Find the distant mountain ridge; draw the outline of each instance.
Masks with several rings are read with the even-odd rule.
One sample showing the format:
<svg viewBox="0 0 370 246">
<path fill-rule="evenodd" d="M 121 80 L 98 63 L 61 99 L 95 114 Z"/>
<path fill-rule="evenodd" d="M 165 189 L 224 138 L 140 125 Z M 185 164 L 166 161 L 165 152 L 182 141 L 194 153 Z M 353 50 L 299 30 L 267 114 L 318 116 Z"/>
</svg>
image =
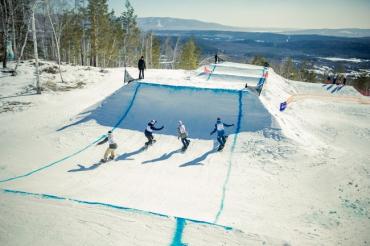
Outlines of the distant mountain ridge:
<svg viewBox="0 0 370 246">
<path fill-rule="evenodd" d="M 221 24 L 190 19 L 185 19 L 165 17 L 144 17 L 142 18 L 138 18 L 138 25 L 143 31 L 158 30 L 164 31 L 169 30 L 204 30 L 223 31 L 256 32 L 267 32 L 284 34 L 289 35 L 322 35 L 326 36 L 349 37 L 355 38 L 364 37 L 370 37 L 370 29 L 349 28 L 335 29 L 303 29 L 301 30 L 289 28 L 247 28 L 223 25 Z"/>
<path fill-rule="evenodd" d="M 272 32 L 293 31 L 296 29 L 282 28 L 247 28 L 231 26 L 224 25 L 216 23 L 208 22 L 201 21 L 192 19 L 185 19 L 165 17 L 144 17 L 142 18 L 138 18 L 138 24 L 141 29 L 145 31 L 154 30 L 188 30 L 202 30 L 225 31 L 233 31 L 254 32 L 259 31 Z"/>
</svg>

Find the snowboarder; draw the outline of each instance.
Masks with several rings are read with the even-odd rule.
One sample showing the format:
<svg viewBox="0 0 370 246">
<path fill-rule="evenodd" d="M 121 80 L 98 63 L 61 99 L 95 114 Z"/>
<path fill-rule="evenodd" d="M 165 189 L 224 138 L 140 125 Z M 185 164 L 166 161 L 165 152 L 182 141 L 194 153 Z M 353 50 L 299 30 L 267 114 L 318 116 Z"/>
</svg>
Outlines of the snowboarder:
<svg viewBox="0 0 370 246">
<path fill-rule="evenodd" d="M 115 156 L 115 152 L 114 154 L 115 149 L 117 149 L 117 145 L 114 140 L 113 138 L 112 131 L 108 131 L 108 135 L 100 142 L 96 145 L 101 145 L 107 142 L 110 144 L 105 152 L 104 157 L 105 158 L 101 159 L 101 162 L 105 163 L 104 162 L 108 161 L 108 155 L 110 160 L 113 160 Z"/>
<path fill-rule="evenodd" d="M 190 141 L 188 138 L 187 140 L 188 134 L 186 130 L 186 128 L 182 121 L 180 119 L 179 124 L 177 129 L 178 131 L 178 138 L 181 138 L 181 141 L 183 145 L 182 151 L 185 151 L 188 147 L 190 143 Z"/>
<path fill-rule="evenodd" d="M 227 137 L 225 134 L 224 127 L 230 127 L 235 125 L 233 124 L 227 124 L 222 122 L 220 118 L 217 118 L 217 122 L 216 122 L 214 130 L 209 134 L 211 135 L 217 131 L 217 139 L 220 145 L 218 149 L 218 151 L 222 150 L 223 149 L 226 142 Z"/>
<path fill-rule="evenodd" d="M 153 130 L 158 131 L 163 129 L 165 127 L 163 126 L 159 128 L 157 128 L 153 125 L 155 125 L 157 121 L 155 120 L 151 120 L 147 125 L 147 126 L 144 133 L 145 133 L 145 135 L 148 140 L 145 144 L 146 147 L 150 145 L 151 145 L 157 141 L 155 140 L 154 139 L 153 134 Z"/>
<path fill-rule="evenodd" d="M 215 64 L 217 64 L 219 62 L 219 58 L 217 52 L 215 55 Z"/>
<path fill-rule="evenodd" d="M 139 75 L 139 79 L 144 79 L 144 71 L 146 68 L 146 64 L 144 59 L 144 55 L 143 57 L 142 55 L 138 62 Z"/>
</svg>

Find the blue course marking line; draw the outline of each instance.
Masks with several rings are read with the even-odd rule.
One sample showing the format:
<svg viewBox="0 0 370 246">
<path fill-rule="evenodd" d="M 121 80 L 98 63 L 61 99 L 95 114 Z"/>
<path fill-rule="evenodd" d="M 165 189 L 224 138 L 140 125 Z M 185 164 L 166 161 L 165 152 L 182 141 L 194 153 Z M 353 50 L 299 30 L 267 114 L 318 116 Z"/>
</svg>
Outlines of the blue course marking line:
<svg viewBox="0 0 370 246">
<path fill-rule="evenodd" d="M 141 83 L 138 83 L 135 89 L 135 91 L 130 103 L 125 112 L 115 125 L 112 129 L 111 131 L 114 131 L 122 122 L 127 116 L 132 107 L 135 100 L 138 92 L 141 85 Z"/>
<path fill-rule="evenodd" d="M 186 223 L 186 221 L 182 218 L 177 218 L 176 221 L 176 227 L 173 239 L 171 244 L 169 245 L 172 246 L 185 246 L 187 245 L 182 242 L 182 236 Z"/>
<path fill-rule="evenodd" d="M 211 76 L 215 70 L 216 68 L 216 64 L 215 64 L 212 70 L 207 79 L 207 81 L 209 81 L 211 77 Z"/>
<path fill-rule="evenodd" d="M 18 179 L 26 177 L 31 175 L 35 173 L 43 170 L 62 162 L 82 152 L 95 144 L 105 137 L 105 135 L 103 135 L 101 136 L 91 143 L 83 148 L 63 158 L 46 165 L 40 168 L 34 170 L 25 174 L 2 180 L 0 180 L 0 183 L 2 183 Z"/>
<path fill-rule="evenodd" d="M 239 132 L 240 132 L 242 116 L 243 114 L 242 110 L 243 108 L 243 104 L 242 100 L 243 92 L 239 90 L 239 111 L 237 120 L 237 124 L 233 141 L 231 148 L 229 159 L 229 163 L 227 172 L 225 180 L 222 189 L 222 193 L 220 206 L 215 218 L 214 223 L 218 223 L 217 222 L 223 210 L 226 193 L 226 187 L 227 187 L 230 176 L 232 164 L 232 156 L 235 149 L 236 144 Z"/>
<path fill-rule="evenodd" d="M 218 93 L 220 92 L 231 93 L 237 93 L 241 90 L 237 89 L 233 89 L 215 88 L 210 88 L 198 87 L 182 85 L 172 85 L 160 84 L 148 82 L 136 82 L 139 83 L 143 86 L 152 87 L 158 87 L 167 89 L 182 90 L 202 91 L 210 91 Z"/>
<path fill-rule="evenodd" d="M 2 183 L 22 178 L 29 176 L 35 173 L 43 170 L 53 166 L 73 157 L 89 148 L 94 145 L 101 140 L 106 137 L 106 135 L 102 135 L 91 143 L 86 146 L 83 148 L 69 155 L 51 163 L 32 171 L 25 174 L 6 179 L 2 180 L 0 180 L 0 183 Z M 140 84 L 138 84 L 136 88 L 133 96 L 129 105 L 127 109 L 123 115 L 118 121 L 112 129 L 113 132 L 122 122 L 126 117 L 130 110 L 133 104 L 140 86 Z"/>
<path fill-rule="evenodd" d="M 169 218 L 174 218 L 178 220 L 188 221 L 193 223 L 206 225 L 218 227 L 228 231 L 232 231 L 237 229 L 232 228 L 232 227 L 220 225 L 215 223 L 202 221 L 186 218 L 171 216 L 159 213 L 142 210 L 112 204 L 99 202 L 87 201 L 77 199 L 69 198 L 53 195 L 48 194 L 36 193 L 22 191 L 7 189 L 0 189 L 3 193 L 20 195 L 27 196 L 37 197 L 42 199 L 46 199 L 60 201 L 68 201 L 77 203 L 82 204 L 96 206 L 107 207 L 107 208 L 120 210 L 147 215 L 162 217 Z"/>
</svg>

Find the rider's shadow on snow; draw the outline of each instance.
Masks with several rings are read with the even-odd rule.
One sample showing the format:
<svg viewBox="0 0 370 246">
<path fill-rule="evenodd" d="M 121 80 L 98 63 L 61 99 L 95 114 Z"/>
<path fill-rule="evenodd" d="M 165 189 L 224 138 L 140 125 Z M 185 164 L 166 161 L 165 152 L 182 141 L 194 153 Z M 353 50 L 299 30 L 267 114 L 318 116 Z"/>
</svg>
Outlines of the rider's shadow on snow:
<svg viewBox="0 0 370 246">
<path fill-rule="evenodd" d="M 201 162 L 203 161 L 211 154 L 218 152 L 217 149 L 217 144 L 214 142 L 213 148 L 210 150 L 206 152 L 202 155 L 192 160 L 180 165 L 179 167 L 196 166 L 201 165 L 205 165 Z"/>
<path fill-rule="evenodd" d="M 329 85 L 331 86 L 326 87 L 327 92 L 328 91 L 332 88 L 333 88 L 334 84 Z"/>
<path fill-rule="evenodd" d="M 78 164 L 77 166 L 80 168 L 68 170 L 68 172 L 74 172 L 89 171 L 93 170 L 99 167 L 102 163 L 98 162 L 100 163 L 96 163 L 90 166 L 91 167 L 86 167 L 82 165 Z"/>
<path fill-rule="evenodd" d="M 146 164 L 151 163 L 163 161 L 168 159 L 172 157 L 172 155 L 176 154 L 177 153 L 181 153 L 181 148 L 176 150 L 175 150 L 169 153 L 166 153 L 159 157 L 151 160 L 149 160 L 142 162 L 142 164 Z"/>
<path fill-rule="evenodd" d="M 129 160 L 135 160 L 132 158 L 128 158 L 130 157 L 138 154 L 144 151 L 145 149 L 145 147 L 142 147 L 137 150 L 131 152 L 125 153 L 119 156 L 115 159 L 116 161 Z"/>
<path fill-rule="evenodd" d="M 345 86 L 339 85 L 331 91 L 332 94 L 336 92 L 338 92 Z"/>
</svg>

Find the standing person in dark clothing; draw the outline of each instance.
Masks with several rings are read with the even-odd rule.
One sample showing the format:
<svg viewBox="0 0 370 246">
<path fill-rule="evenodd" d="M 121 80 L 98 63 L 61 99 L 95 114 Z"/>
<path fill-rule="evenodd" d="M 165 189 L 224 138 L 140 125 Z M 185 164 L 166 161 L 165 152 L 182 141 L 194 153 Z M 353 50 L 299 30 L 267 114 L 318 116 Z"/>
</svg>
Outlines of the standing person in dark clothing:
<svg viewBox="0 0 370 246">
<path fill-rule="evenodd" d="M 339 75 L 335 74 L 333 79 L 332 84 L 336 84 L 337 82 L 338 76 Z"/>
<path fill-rule="evenodd" d="M 215 55 L 215 64 L 217 64 L 219 62 L 219 58 L 217 52 Z"/>
<path fill-rule="evenodd" d="M 346 76 L 344 76 L 343 79 L 342 84 L 345 85 L 346 85 L 346 79 L 347 81 Z"/>
<path fill-rule="evenodd" d="M 147 125 L 147 126 L 144 133 L 146 137 L 148 140 L 145 144 L 146 147 L 157 141 L 155 140 L 154 139 L 153 134 L 153 130 L 158 131 L 163 129 L 165 127 L 163 126 L 159 128 L 157 128 L 153 125 L 155 125 L 157 121 L 155 120 L 151 120 Z"/>
<path fill-rule="evenodd" d="M 144 79 L 144 71 L 146 68 L 146 64 L 144 58 L 144 56 L 141 56 L 140 60 L 138 62 L 139 75 L 139 79 Z"/>
</svg>

